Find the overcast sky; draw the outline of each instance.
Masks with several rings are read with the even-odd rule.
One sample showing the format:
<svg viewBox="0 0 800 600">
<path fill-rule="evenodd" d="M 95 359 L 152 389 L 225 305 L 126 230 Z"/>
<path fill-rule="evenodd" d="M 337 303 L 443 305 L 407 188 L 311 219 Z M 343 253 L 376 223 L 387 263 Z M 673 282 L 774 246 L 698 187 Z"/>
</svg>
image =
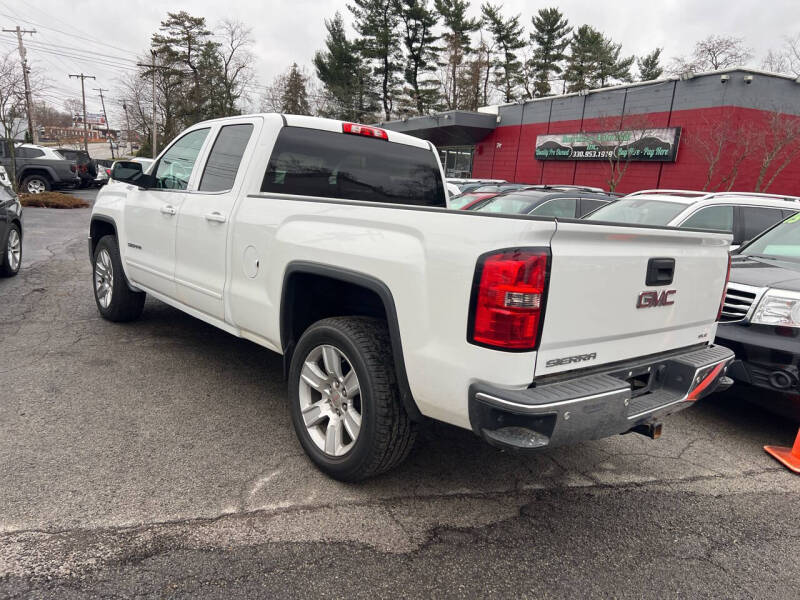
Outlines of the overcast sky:
<svg viewBox="0 0 800 600">
<path fill-rule="evenodd" d="M 186 10 L 191 14 L 205 17 L 211 28 L 223 18 L 240 19 L 253 29 L 257 81 L 265 84 L 294 61 L 309 66 L 315 50 L 322 47 L 325 36 L 324 20 L 340 9 L 347 18 L 346 0 L 227 0 L 174 0 L 167 2 L 148 0 L 68 0 L 0 0 L 0 23 L 4 29 L 18 25 L 38 31 L 34 36 L 25 36 L 32 68 L 51 83 L 42 92 L 47 101 L 62 107 L 64 98 L 80 97 L 80 81 L 68 78 L 68 74 L 81 72 L 97 76 L 96 81 L 87 80 L 87 110 L 100 111 L 99 97 L 91 88 L 110 88 L 110 104 L 115 104 L 117 81 L 128 70 L 135 69 L 135 59 L 148 49 L 150 37 L 168 11 Z M 695 41 L 711 34 L 741 36 L 755 52 L 754 67 L 769 48 L 780 46 L 782 36 L 800 33 L 800 0 L 618 0 L 613 3 L 602 0 L 567 0 L 538 3 L 521 0 L 504 0 L 505 12 L 509 14 L 521 13 L 523 23 L 529 28 L 531 15 L 541 7 L 558 6 L 573 24 L 588 23 L 623 45 L 623 54 L 641 54 L 663 46 L 665 59 L 689 52 Z M 16 49 L 15 34 L 3 33 L 0 39 L 0 51 Z M 478 16 L 480 3 L 473 0 L 472 13 Z"/>
</svg>

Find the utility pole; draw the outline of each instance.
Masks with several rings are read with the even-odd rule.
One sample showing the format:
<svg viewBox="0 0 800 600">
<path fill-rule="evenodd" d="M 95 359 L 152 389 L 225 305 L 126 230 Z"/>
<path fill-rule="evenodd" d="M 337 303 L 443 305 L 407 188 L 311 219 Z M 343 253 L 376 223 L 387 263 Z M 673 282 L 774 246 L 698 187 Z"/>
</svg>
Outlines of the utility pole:
<svg viewBox="0 0 800 600">
<path fill-rule="evenodd" d="M 127 133 L 126 142 L 126 153 L 129 157 L 132 153 L 132 145 L 130 124 L 128 112 L 126 103 L 124 101 L 122 106 L 124 111 L 126 122 L 126 128 Z"/>
<path fill-rule="evenodd" d="M 110 131 L 110 124 L 107 115 L 104 102 L 103 91 L 109 91 L 108 89 L 98 88 L 94 88 L 94 90 L 99 92 L 100 98 L 107 130 L 107 134 L 109 138 L 109 141 L 112 159 L 113 160 L 115 159 L 114 152 L 113 142 L 111 138 Z"/>
<path fill-rule="evenodd" d="M 22 39 L 22 35 L 26 33 L 31 35 L 36 33 L 35 29 L 29 30 L 20 28 L 20 26 L 16 26 L 15 29 L 3 29 L 2 32 L 16 33 L 18 41 L 19 52 L 20 56 L 23 73 L 24 86 L 26 105 L 28 128 L 28 132 L 31 142 L 35 144 L 38 142 L 38 134 L 34 126 L 34 122 L 33 105 L 29 79 L 29 70 L 27 66 L 26 53 Z"/>
<path fill-rule="evenodd" d="M 152 157 L 154 160 L 157 156 L 157 108 L 156 85 L 156 68 L 167 68 L 165 67 L 157 67 L 156 62 L 156 51 L 151 49 L 152 62 L 149 64 L 137 63 L 137 66 L 151 69 L 152 77 Z"/>
<path fill-rule="evenodd" d="M 84 132 L 84 150 L 88 155 L 88 127 L 86 111 L 85 92 L 85 79 L 89 79 L 96 80 L 95 76 L 87 75 L 82 73 L 78 74 L 70 74 L 68 78 L 77 78 L 81 79 L 82 95 L 83 118 Z"/>
</svg>

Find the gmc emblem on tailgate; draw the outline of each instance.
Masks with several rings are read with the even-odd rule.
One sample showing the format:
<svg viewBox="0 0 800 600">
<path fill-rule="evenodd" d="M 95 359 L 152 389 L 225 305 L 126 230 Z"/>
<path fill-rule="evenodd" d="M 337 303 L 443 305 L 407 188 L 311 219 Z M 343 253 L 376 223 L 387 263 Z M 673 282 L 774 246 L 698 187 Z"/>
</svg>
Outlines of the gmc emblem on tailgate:
<svg viewBox="0 0 800 600">
<path fill-rule="evenodd" d="M 653 291 L 645 291 L 639 294 L 636 305 L 637 309 L 649 308 L 653 307 L 674 305 L 674 301 L 672 297 L 676 292 L 676 290 L 666 290 L 661 292 Z"/>
</svg>

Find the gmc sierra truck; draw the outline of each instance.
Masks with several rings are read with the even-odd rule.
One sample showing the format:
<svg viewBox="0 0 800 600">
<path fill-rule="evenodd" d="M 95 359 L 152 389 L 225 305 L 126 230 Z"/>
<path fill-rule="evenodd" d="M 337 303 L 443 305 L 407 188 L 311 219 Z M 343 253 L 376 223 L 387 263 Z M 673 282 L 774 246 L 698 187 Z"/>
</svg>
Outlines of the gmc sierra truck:
<svg viewBox="0 0 800 600">
<path fill-rule="evenodd" d="M 734 353 L 713 343 L 727 279 L 729 235 L 696 230 L 617 225 L 575 220 L 448 210 L 442 169 L 434 146 L 426 141 L 374 127 L 311 117 L 267 114 L 200 122 L 177 137 L 145 173 L 138 163 L 120 162 L 93 207 L 88 241 L 96 303 L 101 316 L 114 322 L 137 319 L 148 294 L 202 320 L 284 355 L 291 419 L 303 449 L 318 467 L 335 478 L 352 482 L 388 470 L 408 456 L 420 423 L 431 418 L 472 430 L 488 442 L 507 449 L 534 450 L 635 431 L 657 437 L 663 417 L 730 383 L 724 372 Z"/>
</svg>

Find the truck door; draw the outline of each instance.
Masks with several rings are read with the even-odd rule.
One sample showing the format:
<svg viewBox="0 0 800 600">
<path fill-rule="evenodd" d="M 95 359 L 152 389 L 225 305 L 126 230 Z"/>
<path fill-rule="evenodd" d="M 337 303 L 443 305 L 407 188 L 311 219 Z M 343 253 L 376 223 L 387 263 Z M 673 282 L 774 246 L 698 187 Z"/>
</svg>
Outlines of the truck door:
<svg viewBox="0 0 800 600">
<path fill-rule="evenodd" d="M 197 159 L 211 128 L 192 130 L 179 138 L 158 160 L 151 170 L 155 178 L 154 188 L 141 189 L 129 185 L 124 211 L 125 247 L 121 249 L 124 253 L 127 274 L 132 281 L 155 292 L 176 298 L 175 273 L 175 244 L 178 213 L 183 202 Z"/>
<path fill-rule="evenodd" d="M 239 122 L 219 128 L 199 177 L 196 191 L 189 190 L 180 209 L 177 225 L 175 277 L 178 300 L 215 318 L 224 319 L 223 295 L 227 268 L 227 243 L 230 219 L 244 173 L 239 167 L 249 141 L 253 138 L 254 122 Z"/>
</svg>

